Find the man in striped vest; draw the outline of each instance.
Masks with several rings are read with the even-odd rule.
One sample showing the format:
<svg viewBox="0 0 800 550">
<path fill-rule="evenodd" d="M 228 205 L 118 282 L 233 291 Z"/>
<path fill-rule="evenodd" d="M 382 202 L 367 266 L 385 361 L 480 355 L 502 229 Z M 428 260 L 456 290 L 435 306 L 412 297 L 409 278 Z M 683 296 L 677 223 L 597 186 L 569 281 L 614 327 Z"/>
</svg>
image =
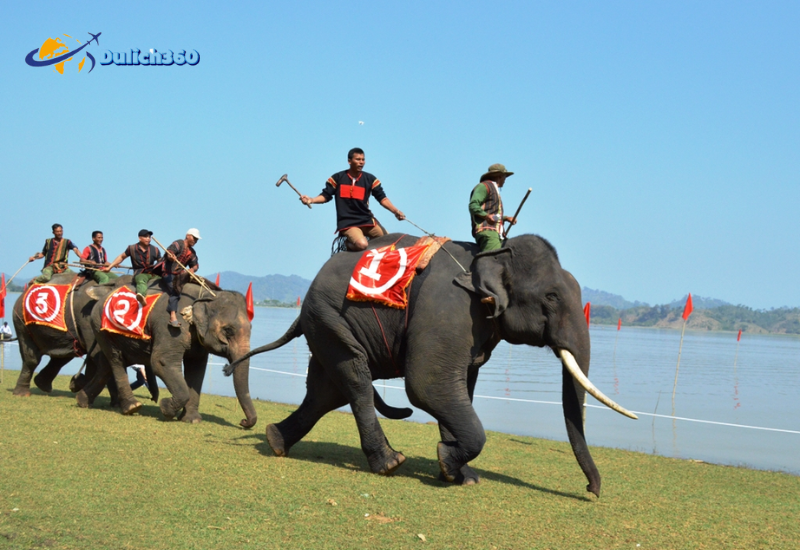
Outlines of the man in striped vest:
<svg viewBox="0 0 800 550">
<path fill-rule="evenodd" d="M 198 228 L 191 228 L 186 231 L 185 239 L 174 241 L 167 249 L 165 254 L 164 275 L 164 280 L 169 290 L 169 299 L 167 309 L 170 316 L 169 325 L 178 328 L 181 324 L 177 317 L 177 309 L 183 286 L 190 279 L 189 272 L 180 267 L 179 263 L 194 274 L 199 268 L 198 259 L 194 247 L 201 238 Z"/>
<path fill-rule="evenodd" d="M 101 268 L 109 265 L 105 248 L 102 245 L 104 239 L 103 232 L 99 231 L 92 231 L 92 244 L 86 247 L 81 254 L 81 264 L 88 266 L 80 273 L 84 278 L 94 280 L 99 284 L 104 284 L 113 279 L 117 278 L 116 274 L 109 272 L 102 271 Z"/>
<path fill-rule="evenodd" d="M 482 252 L 501 248 L 504 235 L 504 222 L 517 223 L 512 217 L 504 216 L 500 190 L 509 176 L 513 175 L 513 172 L 506 171 L 504 164 L 494 164 L 489 167 L 487 172 L 480 177 L 480 182 L 472 191 L 469 204 L 469 208 L 472 224 L 472 233 Z"/>
<path fill-rule="evenodd" d="M 42 251 L 38 252 L 29 259 L 31 262 L 41 258 L 45 258 L 45 262 L 40 276 L 36 277 L 32 282 L 37 283 L 45 283 L 49 282 L 54 274 L 63 273 L 74 273 L 67 266 L 69 250 L 73 250 L 79 258 L 81 253 L 71 240 L 63 238 L 63 228 L 61 224 L 53 224 L 52 229 L 54 237 L 46 240 Z"/>
<path fill-rule="evenodd" d="M 103 271 L 108 272 L 122 262 L 125 258 L 130 257 L 134 273 L 133 281 L 136 287 L 137 299 L 142 306 L 146 305 L 145 297 L 148 285 L 151 280 L 160 278 L 162 269 L 161 254 L 158 248 L 150 243 L 153 232 L 143 228 L 138 234 L 139 242 L 131 245 L 108 266 L 104 267 Z"/>
</svg>

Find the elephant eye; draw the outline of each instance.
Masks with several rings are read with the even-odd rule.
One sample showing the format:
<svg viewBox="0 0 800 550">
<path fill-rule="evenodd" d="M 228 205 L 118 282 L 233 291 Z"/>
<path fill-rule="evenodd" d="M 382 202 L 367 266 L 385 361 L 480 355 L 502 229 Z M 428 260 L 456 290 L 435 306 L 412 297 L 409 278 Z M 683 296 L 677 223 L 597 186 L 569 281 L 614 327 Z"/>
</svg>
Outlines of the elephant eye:
<svg viewBox="0 0 800 550">
<path fill-rule="evenodd" d="M 223 329 L 223 333 L 224 333 L 226 337 L 230 338 L 230 337 L 234 336 L 235 332 L 234 328 L 229 326 L 225 326 Z"/>
<path fill-rule="evenodd" d="M 547 299 L 551 301 L 558 301 L 558 295 L 555 293 L 547 293 L 546 296 Z"/>
</svg>

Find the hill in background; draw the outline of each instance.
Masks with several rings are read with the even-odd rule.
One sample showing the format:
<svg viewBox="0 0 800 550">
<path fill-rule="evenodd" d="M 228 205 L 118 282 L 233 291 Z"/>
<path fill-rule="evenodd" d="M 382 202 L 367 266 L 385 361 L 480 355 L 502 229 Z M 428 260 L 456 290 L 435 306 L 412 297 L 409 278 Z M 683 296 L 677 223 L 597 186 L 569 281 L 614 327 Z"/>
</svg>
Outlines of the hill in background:
<svg viewBox="0 0 800 550">
<path fill-rule="evenodd" d="M 227 290 L 234 290 L 245 294 L 251 281 L 254 301 L 259 302 L 270 300 L 294 305 L 299 297 L 303 299 L 312 282 L 296 275 L 285 276 L 281 275 L 252 276 L 230 271 L 220 272 L 220 286 Z M 217 273 L 204 276 L 213 282 L 216 278 Z"/>
</svg>

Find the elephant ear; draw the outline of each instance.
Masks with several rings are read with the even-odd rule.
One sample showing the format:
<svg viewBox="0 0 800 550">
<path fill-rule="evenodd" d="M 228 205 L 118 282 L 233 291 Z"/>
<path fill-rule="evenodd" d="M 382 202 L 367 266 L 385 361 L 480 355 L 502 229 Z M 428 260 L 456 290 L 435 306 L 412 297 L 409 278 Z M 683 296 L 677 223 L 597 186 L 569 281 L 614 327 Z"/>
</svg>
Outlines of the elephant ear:
<svg viewBox="0 0 800 550">
<path fill-rule="evenodd" d="M 190 323 L 194 325 L 198 333 L 201 337 L 207 333 L 209 321 L 207 309 L 207 300 L 197 300 L 191 307 L 191 314 L 190 312 L 191 319 Z M 182 311 L 182 315 L 185 319 L 188 316 Z"/>
<path fill-rule="evenodd" d="M 115 290 L 115 288 L 111 286 L 107 285 L 100 285 L 88 288 L 87 288 L 85 292 L 88 297 L 94 300 L 100 301 L 106 298 L 109 294 Z"/>
<path fill-rule="evenodd" d="M 508 292 L 504 284 L 509 267 L 508 263 L 513 254 L 511 248 L 501 248 L 494 250 L 480 253 L 475 258 L 472 265 L 472 271 L 461 274 L 454 279 L 455 283 L 469 291 L 483 297 L 482 301 L 493 307 L 491 318 L 498 318 L 508 306 L 509 299 Z"/>
</svg>

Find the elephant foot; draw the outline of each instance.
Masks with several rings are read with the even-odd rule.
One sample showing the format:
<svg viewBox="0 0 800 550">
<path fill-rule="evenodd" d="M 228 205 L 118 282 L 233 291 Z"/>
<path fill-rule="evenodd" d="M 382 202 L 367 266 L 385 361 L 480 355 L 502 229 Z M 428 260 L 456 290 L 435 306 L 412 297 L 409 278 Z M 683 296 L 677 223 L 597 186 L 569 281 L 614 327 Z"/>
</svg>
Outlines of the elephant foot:
<svg viewBox="0 0 800 550">
<path fill-rule="evenodd" d="M 123 403 L 121 403 L 121 411 L 123 415 L 131 415 L 137 412 L 141 409 L 143 405 L 139 402 L 134 400 L 134 401 Z"/>
<path fill-rule="evenodd" d="M 52 380 L 46 380 L 39 374 L 34 377 L 34 384 L 42 391 L 46 393 L 52 393 Z"/>
<path fill-rule="evenodd" d="M 437 448 L 437 452 L 441 475 L 440 479 L 449 482 L 455 482 L 467 485 L 476 484 L 479 480 L 479 476 L 470 468 L 465 464 L 461 463 L 455 455 L 457 448 L 454 444 L 450 444 L 443 442 L 439 442 Z M 464 468 L 468 468 L 465 473 Z"/>
<path fill-rule="evenodd" d="M 202 422 L 202 417 L 199 412 L 195 410 L 188 413 L 185 408 L 178 419 L 182 421 L 191 424 L 198 424 Z"/>
<path fill-rule="evenodd" d="M 165 398 L 160 401 L 159 406 L 163 416 L 168 419 L 172 419 L 176 416 L 176 412 L 172 405 L 172 398 Z"/>
<path fill-rule="evenodd" d="M 368 457 L 368 462 L 373 473 L 388 476 L 393 474 L 405 461 L 406 457 L 401 453 L 390 449 L 388 455 L 381 454 L 380 456 L 376 455 Z"/>
<path fill-rule="evenodd" d="M 288 456 L 288 450 L 285 446 L 284 438 L 277 426 L 274 424 L 269 424 L 266 429 L 266 435 L 267 441 L 276 456 Z"/>
<path fill-rule="evenodd" d="M 14 396 L 23 397 L 30 397 L 31 393 L 29 387 L 15 387 L 13 394 Z"/>
<path fill-rule="evenodd" d="M 87 382 L 86 376 L 82 373 L 75 375 L 70 379 L 69 388 L 72 393 L 77 393 L 82 390 L 85 386 Z"/>
<path fill-rule="evenodd" d="M 480 477 L 469 465 L 463 465 L 458 474 L 452 482 L 456 484 L 465 485 L 474 485 L 480 482 Z M 440 472 L 439 477 L 439 481 L 450 481 L 445 478 L 444 474 Z"/>
<path fill-rule="evenodd" d="M 77 405 L 81 408 L 87 408 L 91 405 L 91 401 L 90 401 L 88 396 L 85 391 L 81 390 L 76 394 Z"/>
</svg>

